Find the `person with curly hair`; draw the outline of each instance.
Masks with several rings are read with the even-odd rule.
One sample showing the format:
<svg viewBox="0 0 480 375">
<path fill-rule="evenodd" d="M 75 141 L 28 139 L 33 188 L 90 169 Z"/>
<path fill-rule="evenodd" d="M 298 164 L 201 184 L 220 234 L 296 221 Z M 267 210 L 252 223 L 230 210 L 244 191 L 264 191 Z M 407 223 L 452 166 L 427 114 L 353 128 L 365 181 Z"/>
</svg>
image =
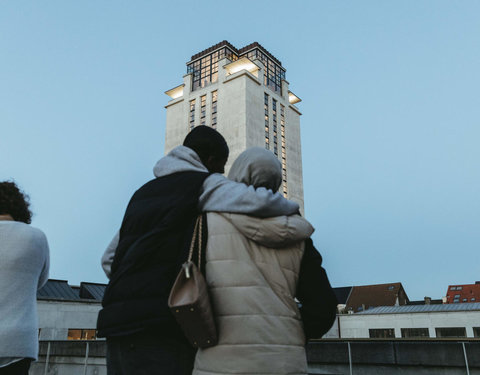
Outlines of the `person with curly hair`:
<svg viewBox="0 0 480 375">
<path fill-rule="evenodd" d="M 49 265 L 49 248 L 45 234 L 40 230 L 30 226 L 32 213 L 29 209 L 28 196 L 21 192 L 15 183 L 10 181 L 0 182 L 0 318 L 0 375 L 27 375 L 32 361 L 38 358 L 38 323 L 36 301 L 36 292 L 48 281 Z"/>
</svg>

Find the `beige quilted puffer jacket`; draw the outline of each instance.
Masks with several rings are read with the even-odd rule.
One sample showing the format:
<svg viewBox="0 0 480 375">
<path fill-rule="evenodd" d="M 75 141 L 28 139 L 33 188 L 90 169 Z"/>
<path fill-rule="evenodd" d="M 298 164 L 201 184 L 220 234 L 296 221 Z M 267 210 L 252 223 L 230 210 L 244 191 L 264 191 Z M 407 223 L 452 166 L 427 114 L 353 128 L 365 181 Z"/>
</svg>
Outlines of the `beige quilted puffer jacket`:
<svg viewBox="0 0 480 375">
<path fill-rule="evenodd" d="M 235 214 L 208 213 L 207 217 L 208 225 L 208 235 L 206 272 L 209 289 L 212 300 L 219 337 L 219 345 L 206 349 L 200 349 L 197 353 L 193 375 L 247 374 L 281 374 L 302 375 L 307 373 L 304 333 L 299 311 L 294 299 L 304 247 L 304 241 L 313 233 L 313 227 L 305 220 L 297 215 L 263 219 Z"/>
</svg>

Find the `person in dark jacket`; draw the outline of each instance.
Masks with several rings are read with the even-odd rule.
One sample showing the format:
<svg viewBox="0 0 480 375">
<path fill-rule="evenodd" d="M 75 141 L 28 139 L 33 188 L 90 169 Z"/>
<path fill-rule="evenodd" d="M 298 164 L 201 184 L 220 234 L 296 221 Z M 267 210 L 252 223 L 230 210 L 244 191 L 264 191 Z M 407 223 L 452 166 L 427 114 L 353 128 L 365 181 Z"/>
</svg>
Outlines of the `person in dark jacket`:
<svg viewBox="0 0 480 375">
<path fill-rule="evenodd" d="M 167 300 L 175 278 L 186 257 L 195 219 L 201 211 L 219 211 L 236 212 L 259 216 L 289 215 L 298 211 L 298 205 L 267 189 L 258 189 L 228 180 L 219 174 L 224 172 L 224 166 L 228 157 L 228 147 L 221 134 L 209 127 L 200 126 L 193 129 L 186 137 L 183 146 L 178 146 L 158 162 L 155 168 L 155 179 L 142 186 L 132 197 L 127 207 L 119 233 L 112 242 L 102 260 L 104 268 L 110 280 L 106 290 L 97 322 L 98 336 L 107 338 L 107 370 L 109 375 L 178 374 L 191 374 L 195 352 L 188 343 L 167 306 Z"/>
</svg>

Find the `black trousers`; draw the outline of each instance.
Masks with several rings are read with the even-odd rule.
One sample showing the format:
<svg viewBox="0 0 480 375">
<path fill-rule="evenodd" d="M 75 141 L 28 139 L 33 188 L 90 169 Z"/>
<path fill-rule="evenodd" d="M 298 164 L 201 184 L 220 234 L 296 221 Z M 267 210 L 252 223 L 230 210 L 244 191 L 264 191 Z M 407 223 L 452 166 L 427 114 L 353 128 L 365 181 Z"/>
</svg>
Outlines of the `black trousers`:
<svg viewBox="0 0 480 375">
<path fill-rule="evenodd" d="M 193 363 L 195 355 L 195 351 L 184 339 L 162 338 L 157 334 L 146 334 L 145 333 L 113 338 L 107 338 L 107 375 L 191 375 L 193 368 Z"/>
<path fill-rule="evenodd" d="M 4 367 L 0 367 L 0 375 L 28 375 L 29 370 L 32 360 L 33 359 L 27 358 L 24 359 Z"/>
</svg>

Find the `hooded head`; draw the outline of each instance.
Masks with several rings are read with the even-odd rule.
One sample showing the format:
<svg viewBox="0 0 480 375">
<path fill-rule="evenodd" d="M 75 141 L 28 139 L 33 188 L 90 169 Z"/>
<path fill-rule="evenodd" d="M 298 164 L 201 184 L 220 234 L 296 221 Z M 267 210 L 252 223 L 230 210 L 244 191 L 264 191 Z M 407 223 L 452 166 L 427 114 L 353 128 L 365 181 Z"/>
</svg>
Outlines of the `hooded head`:
<svg viewBox="0 0 480 375">
<path fill-rule="evenodd" d="M 282 181 L 282 171 L 280 161 L 276 158 L 272 152 L 260 147 L 253 147 L 242 152 L 234 162 L 230 170 L 228 177 L 232 180 L 237 182 L 241 182 L 247 185 L 252 185 L 256 188 L 260 187 L 264 187 L 275 192 L 279 189 Z"/>
<path fill-rule="evenodd" d="M 197 126 L 187 135 L 183 143 L 183 145 L 195 151 L 206 168 L 212 173 L 224 173 L 224 167 L 227 160 L 228 159 L 229 149 L 223 136 L 219 132 L 208 126 Z"/>
</svg>

